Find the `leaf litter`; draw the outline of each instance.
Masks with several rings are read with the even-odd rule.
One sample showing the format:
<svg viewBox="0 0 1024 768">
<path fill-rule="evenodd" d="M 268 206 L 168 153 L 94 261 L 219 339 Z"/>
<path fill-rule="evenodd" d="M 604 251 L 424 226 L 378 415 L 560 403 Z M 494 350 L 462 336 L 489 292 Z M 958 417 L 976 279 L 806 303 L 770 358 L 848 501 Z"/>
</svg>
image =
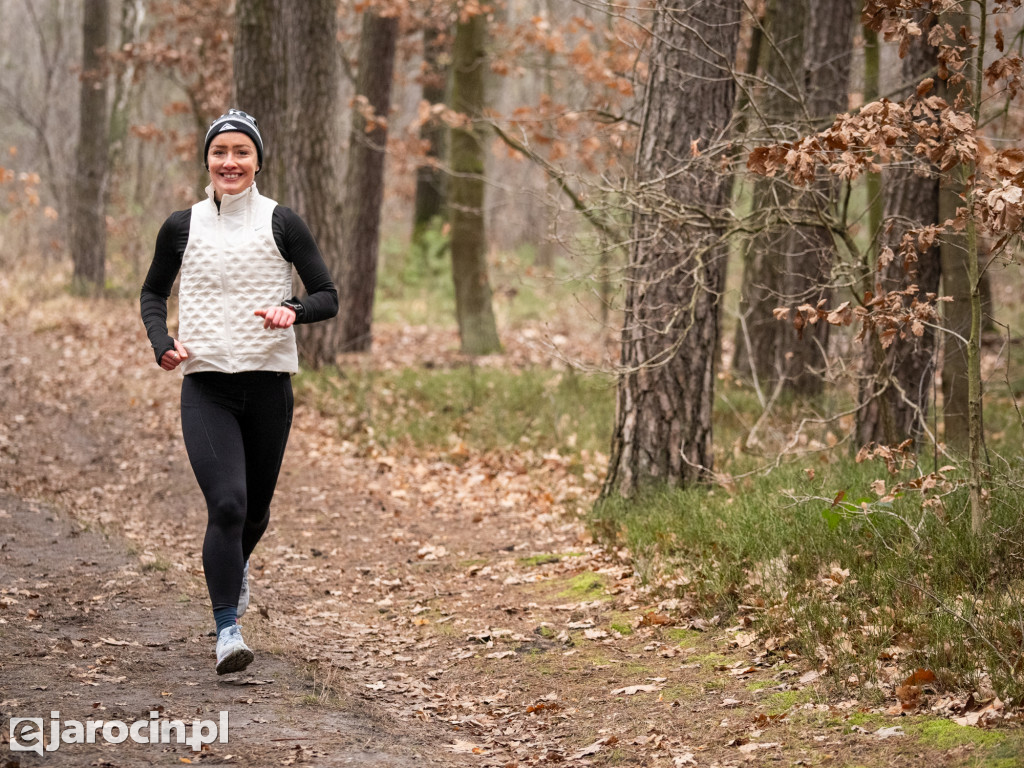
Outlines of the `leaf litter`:
<svg viewBox="0 0 1024 768">
<path fill-rule="evenodd" d="M 781 639 L 760 637 L 748 626 L 725 629 L 682 588 L 671 598 L 637 579 L 627 552 L 606 550 L 593 542 L 576 511 L 596 498 L 601 457 L 582 476 L 570 470 L 570 459 L 552 451 L 539 456 L 526 449 L 476 455 L 462 447 L 449 456 L 410 451 L 396 454 L 341 439 L 329 416 L 300 401 L 270 527 L 252 561 L 253 619 L 259 638 L 310 666 L 324 699 L 363 698 L 396 719 L 431 728 L 448 751 L 481 766 L 527 766 L 563 762 L 585 764 L 613 750 L 629 765 L 726 765 L 774 752 L 799 762 L 827 748 L 830 754 L 846 750 L 864 765 L 884 753 L 885 725 L 866 735 L 843 726 L 850 715 L 930 712 L 971 725 L 994 725 L 1006 720 L 1001 701 L 943 693 L 918 674 L 890 682 L 884 708 L 833 695 L 828 664 L 794 655 Z M 123 327 L 128 305 L 111 314 L 75 307 L 82 320 L 53 323 L 54 307 L 29 311 L 24 328 L 0 320 L 9 345 L 28 361 L 8 383 L 16 416 L 0 427 L 4 481 L 23 498 L 50 497 L 83 523 L 111 528 L 139 553 L 139 567 L 158 568 L 192 601 L 206 600 L 201 577 L 202 502 L 187 470 L 177 426 L 177 381 L 152 367 L 140 329 Z M 374 366 L 419 365 L 425 347 L 386 327 Z M 40 615 L 30 588 L 6 585 L 0 593 L 0 621 L 31 621 Z M 67 435 L 77 454 L 64 473 L 49 471 L 63 456 L 50 439 L 45 413 L 73 419 L 84 438 Z M 130 675 L 100 661 L 67 667 L 81 685 L 130 683 Z M 97 594 L 75 596 L 84 614 L 132 594 L 128 574 Z M 58 352 L 68 344 L 102 352 L 111 364 L 80 369 Z M 509 355 L 490 364 L 550 364 L 550 360 L 511 341 Z M 767 710 L 764 703 L 776 692 L 805 694 L 781 713 Z M 461 364 L 450 336 L 433 346 L 446 364 Z M 936 755 L 919 746 L 906 765 L 930 765 Z M 117 648 L 131 646 L 129 639 L 107 635 L 87 642 Z M 681 647 L 670 633 L 685 630 L 698 635 L 693 647 Z M 576 595 L 566 585 L 589 574 L 588 588 Z M 233 684 L 263 687 L 271 680 L 256 676 Z M 31 462 L 11 446 L 37 447 Z M 770 685 L 752 696 L 749 681 Z M 894 700 L 901 713 L 885 713 Z"/>
</svg>

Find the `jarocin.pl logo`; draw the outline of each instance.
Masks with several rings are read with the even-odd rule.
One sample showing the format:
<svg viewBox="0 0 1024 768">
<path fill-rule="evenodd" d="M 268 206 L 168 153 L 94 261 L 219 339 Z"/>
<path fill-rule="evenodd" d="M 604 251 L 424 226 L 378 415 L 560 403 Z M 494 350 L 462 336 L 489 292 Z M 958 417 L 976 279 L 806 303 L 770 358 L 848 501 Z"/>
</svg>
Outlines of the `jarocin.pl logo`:
<svg viewBox="0 0 1024 768">
<path fill-rule="evenodd" d="M 104 721 L 100 720 L 61 720 L 59 711 L 50 711 L 49 739 L 45 740 L 44 718 L 11 717 L 9 724 L 9 744 L 11 751 L 33 751 L 41 756 L 46 752 L 56 751 L 62 744 L 95 744 L 98 737 L 108 744 L 119 744 L 129 739 L 138 744 L 186 744 L 195 752 L 201 751 L 203 745 L 218 742 L 228 744 L 228 711 L 220 711 L 218 720 L 192 720 L 190 727 L 180 720 L 161 720 L 159 711 L 150 711 L 150 720 L 138 720 L 129 724 L 119 720 Z"/>
</svg>

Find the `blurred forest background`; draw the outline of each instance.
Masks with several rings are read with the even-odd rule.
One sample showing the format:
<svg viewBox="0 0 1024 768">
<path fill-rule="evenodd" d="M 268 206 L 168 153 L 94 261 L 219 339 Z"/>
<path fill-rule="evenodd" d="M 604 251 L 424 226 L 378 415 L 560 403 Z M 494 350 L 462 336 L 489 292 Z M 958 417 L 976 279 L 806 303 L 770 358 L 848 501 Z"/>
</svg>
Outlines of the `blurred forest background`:
<svg viewBox="0 0 1024 768">
<path fill-rule="evenodd" d="M 346 433 L 449 451 L 512 451 L 524 444 L 574 455 L 598 503 L 584 505 L 598 536 L 628 546 L 645 578 L 699 595 L 709 613 L 746 611 L 759 628 L 837 670 L 870 668 L 884 648 L 964 682 L 983 677 L 1018 696 L 1024 635 L 1021 414 L 1019 233 L 1024 207 L 1020 96 L 1024 23 L 1019 0 L 446 0 L 175 0 L 0 0 L 0 144 L 3 150 L 0 251 L 6 290 L 58 283 L 80 296 L 137 296 L 163 218 L 195 201 L 206 182 L 200 156 L 205 126 L 232 105 L 256 115 L 268 150 L 260 190 L 298 211 L 311 226 L 340 285 L 339 320 L 301 334 L 305 387 Z M 337 373 L 412 328 L 445 329 L 382 388 Z M 481 383 L 477 365 L 513 368 Z M 528 341 L 539 355 L 513 356 Z M 436 423 L 419 432 L 420 411 Z"/>
</svg>

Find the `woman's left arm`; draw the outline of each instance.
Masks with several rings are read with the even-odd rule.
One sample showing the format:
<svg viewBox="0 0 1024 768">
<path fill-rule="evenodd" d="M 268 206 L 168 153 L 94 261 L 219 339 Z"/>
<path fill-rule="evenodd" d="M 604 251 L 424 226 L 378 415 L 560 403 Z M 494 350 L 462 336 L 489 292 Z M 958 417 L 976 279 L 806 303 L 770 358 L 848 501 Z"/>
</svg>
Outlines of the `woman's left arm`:
<svg viewBox="0 0 1024 768">
<path fill-rule="evenodd" d="M 334 317 L 338 311 L 338 297 L 337 290 L 314 238 L 303 220 L 291 209 L 278 205 L 272 218 L 274 238 L 283 257 L 294 265 L 308 295 L 299 299 L 294 297 L 285 304 L 296 312 L 296 324 L 312 323 Z"/>
</svg>

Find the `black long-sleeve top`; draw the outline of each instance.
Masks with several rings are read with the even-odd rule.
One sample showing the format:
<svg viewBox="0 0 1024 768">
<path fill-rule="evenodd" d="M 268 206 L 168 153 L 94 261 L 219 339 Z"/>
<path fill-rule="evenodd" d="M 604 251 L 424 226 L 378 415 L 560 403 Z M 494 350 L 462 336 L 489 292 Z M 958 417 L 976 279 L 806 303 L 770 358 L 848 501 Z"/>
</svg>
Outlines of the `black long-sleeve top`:
<svg viewBox="0 0 1024 768">
<path fill-rule="evenodd" d="M 278 205 L 272 214 L 272 231 L 277 246 L 283 258 L 293 264 L 308 295 L 300 299 L 292 298 L 299 305 L 296 313 L 296 324 L 312 323 L 334 317 L 338 311 L 338 294 L 316 242 L 304 221 L 291 209 Z M 181 266 L 190 231 L 191 208 L 171 214 L 163 224 L 157 236 L 154 257 L 142 287 L 140 301 L 142 318 L 158 364 L 166 351 L 173 349 L 173 340 L 167 331 L 167 301 Z"/>
</svg>

